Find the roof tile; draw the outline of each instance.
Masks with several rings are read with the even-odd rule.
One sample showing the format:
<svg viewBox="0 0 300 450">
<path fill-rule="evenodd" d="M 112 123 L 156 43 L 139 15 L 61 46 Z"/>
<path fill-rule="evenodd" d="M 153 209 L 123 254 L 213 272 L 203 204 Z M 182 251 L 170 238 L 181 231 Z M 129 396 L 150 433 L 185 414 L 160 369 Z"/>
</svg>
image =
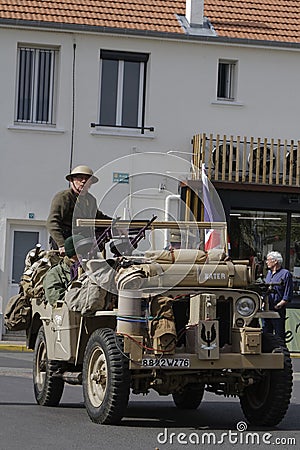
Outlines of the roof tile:
<svg viewBox="0 0 300 450">
<path fill-rule="evenodd" d="M 46 0 L 41 1 L 33 0 L 0 0 L 0 20 L 5 19 L 54 23 L 95 26 L 133 30 L 139 30 L 181 34 L 185 32 L 177 19 L 177 15 L 185 15 L 185 0 Z M 204 0 L 205 8 L 205 15 L 213 26 L 218 36 L 230 38 L 266 40 L 264 41 L 296 42 L 300 43 L 300 1 L 290 0 Z"/>
</svg>

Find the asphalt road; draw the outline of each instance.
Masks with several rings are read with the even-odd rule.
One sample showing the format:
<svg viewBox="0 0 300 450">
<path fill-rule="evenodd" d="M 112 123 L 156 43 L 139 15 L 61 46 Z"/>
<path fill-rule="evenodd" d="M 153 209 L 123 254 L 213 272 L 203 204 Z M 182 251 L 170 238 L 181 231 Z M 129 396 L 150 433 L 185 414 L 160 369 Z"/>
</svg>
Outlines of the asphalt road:
<svg viewBox="0 0 300 450">
<path fill-rule="evenodd" d="M 283 421 L 275 428 L 269 429 L 250 426 L 242 432 L 244 418 L 237 399 L 233 398 L 226 399 L 213 394 L 205 393 L 204 399 L 197 411 L 179 411 L 174 405 L 171 397 L 160 397 L 153 392 L 146 397 L 132 395 L 126 415 L 119 426 L 96 425 L 91 422 L 84 408 L 81 386 L 72 386 L 66 385 L 62 400 L 58 407 L 41 407 L 35 404 L 32 383 L 32 353 L 24 353 L 0 351 L 0 450 L 45 450 L 94 449 L 123 450 L 127 449 L 138 450 L 202 448 L 242 449 L 243 448 L 270 449 L 270 443 L 279 448 L 300 448 L 300 359 L 293 359 L 294 373 L 294 386 L 291 404 Z M 201 445 L 201 439 L 205 439 L 205 445 Z"/>
</svg>

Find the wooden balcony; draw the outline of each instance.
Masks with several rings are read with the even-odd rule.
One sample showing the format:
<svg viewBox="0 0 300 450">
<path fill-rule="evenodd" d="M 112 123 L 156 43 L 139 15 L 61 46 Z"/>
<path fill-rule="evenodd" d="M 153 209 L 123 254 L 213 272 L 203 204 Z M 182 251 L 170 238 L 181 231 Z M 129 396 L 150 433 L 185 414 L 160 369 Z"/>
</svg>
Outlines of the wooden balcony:
<svg viewBox="0 0 300 450">
<path fill-rule="evenodd" d="M 211 181 L 215 184 L 224 183 L 230 185 L 234 184 L 236 189 L 243 187 L 261 188 L 277 190 L 278 188 L 290 191 L 295 191 L 300 184 L 300 141 L 284 140 L 285 141 L 263 138 L 245 137 L 207 134 L 203 133 L 194 136 L 193 141 L 193 179 L 198 181 L 201 177 L 201 170 L 205 166 L 206 174 Z"/>
</svg>

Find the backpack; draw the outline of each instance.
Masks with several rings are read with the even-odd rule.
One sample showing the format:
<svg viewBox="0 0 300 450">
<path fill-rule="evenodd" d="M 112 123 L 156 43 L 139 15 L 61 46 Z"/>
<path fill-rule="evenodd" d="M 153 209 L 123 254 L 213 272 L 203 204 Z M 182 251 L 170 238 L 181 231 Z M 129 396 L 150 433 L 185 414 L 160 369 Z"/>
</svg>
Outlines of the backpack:
<svg viewBox="0 0 300 450">
<path fill-rule="evenodd" d="M 31 322 L 31 318 L 32 312 L 31 304 L 29 298 L 25 297 L 22 292 L 10 298 L 6 307 L 4 317 L 4 321 L 5 327 L 9 330 L 19 331 L 28 329 Z"/>
<path fill-rule="evenodd" d="M 29 260 L 30 251 L 25 260 L 25 268 L 23 274 L 21 278 L 20 286 L 24 292 L 24 296 L 31 298 L 41 298 L 44 296 L 43 281 L 44 278 L 49 269 L 55 265 L 58 264 L 61 258 L 55 251 L 49 250 L 51 251 L 41 251 L 38 256 L 38 258 L 33 262 Z"/>
<path fill-rule="evenodd" d="M 16 331 L 27 330 L 30 326 L 32 315 L 31 298 L 43 298 L 44 294 L 43 285 L 43 280 L 47 271 L 61 259 L 55 251 L 40 251 L 38 255 L 32 260 L 31 256 L 34 251 L 30 251 L 27 255 L 25 261 L 25 268 L 20 283 L 20 290 L 18 294 L 10 298 L 6 307 L 4 317 L 4 323 L 6 328 L 11 331 Z"/>
</svg>

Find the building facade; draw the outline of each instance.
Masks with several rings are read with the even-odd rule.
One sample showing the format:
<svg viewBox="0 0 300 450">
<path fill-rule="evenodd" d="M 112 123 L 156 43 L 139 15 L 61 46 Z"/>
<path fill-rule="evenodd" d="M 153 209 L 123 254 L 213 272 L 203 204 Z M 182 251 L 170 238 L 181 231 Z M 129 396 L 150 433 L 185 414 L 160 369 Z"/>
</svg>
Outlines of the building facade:
<svg viewBox="0 0 300 450">
<path fill-rule="evenodd" d="M 286 2 L 286 8 L 278 18 L 277 2 L 258 2 L 253 9 L 241 8 L 241 1 L 217 1 L 187 0 L 140 2 L 132 1 L 96 2 L 83 6 L 74 1 L 50 1 L 45 8 L 42 2 L 8 2 L 0 0 L 0 53 L 2 58 L 0 120 L 1 163 L 0 270 L 0 314 L 4 309 L 8 298 L 17 291 L 25 253 L 38 242 L 47 247 L 48 238 L 45 223 L 53 194 L 68 187 L 65 176 L 77 164 L 89 164 L 100 177 L 100 182 L 91 191 L 98 198 L 100 209 L 111 215 L 148 216 L 154 210 L 164 214 L 167 196 L 178 194 L 180 182 L 191 177 L 192 139 L 199 132 L 261 137 L 298 141 L 300 95 L 298 85 L 300 39 L 297 25 L 290 18 L 294 2 Z M 298 210 L 297 202 L 287 203 L 288 210 L 283 210 L 279 197 L 253 196 L 245 202 L 239 181 L 229 188 L 212 180 L 224 203 L 226 215 L 233 219 L 247 204 L 247 211 L 260 211 L 288 214 L 284 220 L 291 225 Z M 290 195 L 285 186 L 280 195 Z M 254 181 L 250 185 L 268 184 Z"/>
</svg>

